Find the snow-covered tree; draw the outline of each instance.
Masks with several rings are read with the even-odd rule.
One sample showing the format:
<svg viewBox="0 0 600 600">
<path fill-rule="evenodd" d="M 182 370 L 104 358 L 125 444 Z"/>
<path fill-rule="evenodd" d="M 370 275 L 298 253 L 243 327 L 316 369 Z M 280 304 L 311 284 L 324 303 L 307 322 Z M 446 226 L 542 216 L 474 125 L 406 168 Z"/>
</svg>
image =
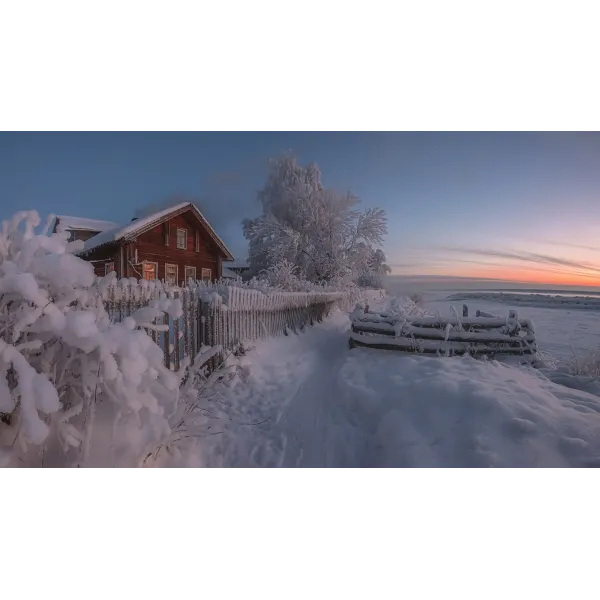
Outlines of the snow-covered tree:
<svg viewBox="0 0 600 600">
<path fill-rule="evenodd" d="M 102 287 L 110 284 L 112 277 L 96 280 L 92 265 L 72 254 L 81 250 L 81 242 L 67 242 L 67 234 L 60 232 L 48 237 L 49 219 L 44 230 L 38 234 L 36 230 L 40 223 L 39 215 L 35 211 L 18 213 L 11 221 L 3 221 L 0 236 L 0 463 L 9 464 L 17 457 L 26 464 L 36 464 L 48 451 L 72 457 L 72 464 L 85 465 L 87 458 L 98 405 L 112 404 L 115 417 L 113 425 L 126 423 L 138 429 L 149 422 L 158 438 L 169 429 L 164 414 L 178 398 L 179 377 L 164 367 L 162 351 L 139 326 L 151 328 L 154 319 L 173 307 L 169 300 L 158 301 L 118 323 L 111 323 L 101 300 Z M 35 446 L 43 448 L 41 452 L 29 452 Z"/>
<path fill-rule="evenodd" d="M 365 270 L 358 276 L 357 283 L 362 287 L 383 288 L 385 277 L 391 272 L 391 268 L 386 263 L 386 257 L 384 253 L 381 249 L 374 249 L 368 259 Z"/>
<path fill-rule="evenodd" d="M 303 168 L 291 154 L 272 160 L 266 184 L 258 195 L 262 208 L 262 214 L 254 219 L 244 221 L 244 234 L 249 242 L 249 263 L 254 275 L 280 264 L 289 263 L 295 266 L 297 277 L 318 283 L 339 280 L 355 281 L 359 276 L 371 272 L 374 254 L 374 246 L 380 246 L 387 231 L 387 216 L 381 208 L 370 208 L 364 211 L 357 210 L 358 198 L 350 193 L 342 193 L 323 187 L 319 168 L 313 164 Z"/>
</svg>

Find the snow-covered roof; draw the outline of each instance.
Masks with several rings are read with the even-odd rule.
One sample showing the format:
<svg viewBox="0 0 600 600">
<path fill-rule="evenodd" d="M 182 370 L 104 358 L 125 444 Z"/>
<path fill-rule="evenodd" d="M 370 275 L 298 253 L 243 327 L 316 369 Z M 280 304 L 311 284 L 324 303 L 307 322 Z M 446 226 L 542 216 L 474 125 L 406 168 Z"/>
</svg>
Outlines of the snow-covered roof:
<svg viewBox="0 0 600 600">
<path fill-rule="evenodd" d="M 250 268 L 246 260 L 235 260 L 234 258 L 234 260 L 230 262 L 228 261 L 227 267 L 230 269 L 246 269 Z"/>
<path fill-rule="evenodd" d="M 56 215 L 57 223 L 59 223 L 68 229 L 75 230 L 95 231 L 102 232 L 109 229 L 117 227 L 117 223 L 108 221 L 85 218 L 63 215 Z"/>
<path fill-rule="evenodd" d="M 234 259 L 225 244 L 195 205 L 189 202 L 182 202 L 130 222 L 125 225 L 117 225 L 105 230 L 85 242 L 82 254 L 86 253 L 96 248 L 105 244 L 118 241 L 129 237 L 133 237 L 145 228 L 163 219 L 172 213 L 187 207 L 191 208 L 229 260 Z"/>
<path fill-rule="evenodd" d="M 232 271 L 228 268 L 224 266 L 222 268 L 222 277 L 225 278 L 237 279 L 239 276 L 238 274 Z"/>
</svg>

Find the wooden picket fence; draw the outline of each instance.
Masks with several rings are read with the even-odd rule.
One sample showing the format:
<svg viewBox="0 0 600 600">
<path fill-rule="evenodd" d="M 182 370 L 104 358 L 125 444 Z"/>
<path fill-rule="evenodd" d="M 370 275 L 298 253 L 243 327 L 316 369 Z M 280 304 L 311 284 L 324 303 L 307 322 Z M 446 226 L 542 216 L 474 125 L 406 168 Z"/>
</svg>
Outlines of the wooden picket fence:
<svg viewBox="0 0 600 600">
<path fill-rule="evenodd" d="M 446 356 L 469 354 L 475 356 L 486 355 L 492 357 L 498 355 L 536 355 L 537 351 L 534 327 L 530 319 L 519 319 L 516 311 L 510 311 L 507 318 L 496 317 L 478 310 L 475 317 L 469 317 L 466 304 L 463 308 L 462 318 L 458 314 L 451 318 L 429 317 L 402 318 L 392 314 L 370 312 L 359 307 L 351 315 L 352 325 L 349 343 L 350 347 L 365 347 Z"/>
<path fill-rule="evenodd" d="M 225 288 L 199 284 L 181 288 L 169 287 L 162 284 L 150 285 L 146 282 L 136 283 L 130 280 L 121 280 L 101 291 L 105 307 L 112 321 L 121 321 L 140 308 L 151 305 L 153 301 L 164 302 L 170 305 L 170 310 L 165 310 L 162 317 L 152 323 L 167 326 L 169 331 L 145 330 L 164 351 L 165 366 L 177 372 L 185 362 L 198 364 L 208 363 L 209 369 L 220 361 L 225 353 L 238 350 L 242 343 L 303 330 L 307 326 L 323 320 L 334 308 L 346 306 L 349 300 L 343 293 L 333 292 L 288 293 L 280 292 L 266 294 L 256 290 L 232 286 Z"/>
</svg>

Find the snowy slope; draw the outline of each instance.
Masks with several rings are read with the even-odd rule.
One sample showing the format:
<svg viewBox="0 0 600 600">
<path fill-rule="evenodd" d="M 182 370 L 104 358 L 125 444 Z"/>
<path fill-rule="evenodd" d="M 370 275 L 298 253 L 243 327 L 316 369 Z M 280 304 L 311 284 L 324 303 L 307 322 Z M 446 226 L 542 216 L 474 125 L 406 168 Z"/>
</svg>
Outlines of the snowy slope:
<svg viewBox="0 0 600 600">
<path fill-rule="evenodd" d="M 219 435 L 207 436 L 188 451 L 186 464 L 206 466 L 390 467 L 395 466 L 491 467 L 520 466 L 600 466 L 600 396 L 600 387 L 593 382 L 535 370 L 468 358 L 431 358 L 367 349 L 348 349 L 348 316 L 340 312 L 303 334 L 260 342 L 250 357 L 251 364 L 246 379 L 225 392 L 223 400 L 233 418 L 223 418 L 216 426 Z"/>
<path fill-rule="evenodd" d="M 522 369 L 495 362 L 485 363 L 468 357 L 444 359 L 421 357 L 406 357 L 369 350 L 351 352 L 340 374 L 350 411 L 360 414 L 363 425 L 368 428 L 372 443 L 364 464 L 370 466 L 521 467 L 600 466 L 600 397 L 553 383 L 542 374 L 532 369 Z"/>
</svg>

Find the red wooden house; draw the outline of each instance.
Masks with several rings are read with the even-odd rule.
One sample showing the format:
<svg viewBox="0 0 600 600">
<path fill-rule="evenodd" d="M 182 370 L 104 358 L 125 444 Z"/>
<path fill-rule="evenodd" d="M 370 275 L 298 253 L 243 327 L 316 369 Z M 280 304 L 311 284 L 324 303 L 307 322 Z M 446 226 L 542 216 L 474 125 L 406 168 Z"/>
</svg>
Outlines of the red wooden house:
<svg viewBox="0 0 600 600">
<path fill-rule="evenodd" d="M 185 202 L 140 218 L 133 219 L 129 224 L 101 229 L 90 236 L 89 229 L 84 233 L 79 233 L 76 226 L 78 218 L 58 217 L 53 230 L 62 222 L 65 227 L 73 232 L 73 239 L 85 238 L 83 251 L 79 253 L 80 257 L 93 263 L 97 275 L 102 276 L 114 270 L 118 277 L 131 277 L 162 280 L 181 286 L 190 279 L 215 280 L 222 278 L 223 261 L 232 261 L 233 257 L 227 247 L 194 204 Z M 93 221 L 79 218 L 91 227 Z"/>
</svg>

